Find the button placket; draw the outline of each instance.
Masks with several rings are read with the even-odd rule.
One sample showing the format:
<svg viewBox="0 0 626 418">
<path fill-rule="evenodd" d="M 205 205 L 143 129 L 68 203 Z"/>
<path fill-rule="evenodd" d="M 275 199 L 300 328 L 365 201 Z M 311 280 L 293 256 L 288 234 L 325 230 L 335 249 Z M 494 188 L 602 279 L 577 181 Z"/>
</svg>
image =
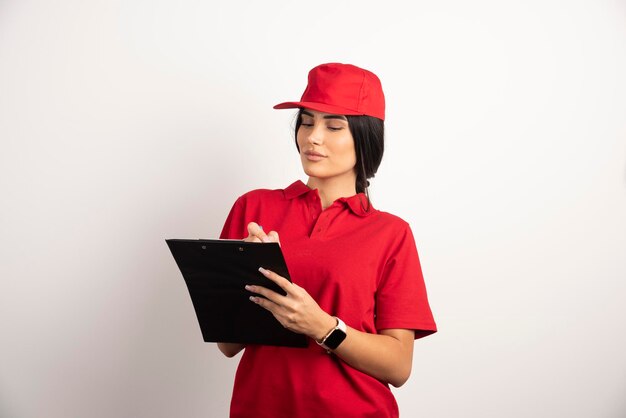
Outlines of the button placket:
<svg viewBox="0 0 626 418">
<path fill-rule="evenodd" d="M 311 215 L 312 225 L 313 226 L 311 230 L 310 237 L 312 238 L 320 232 L 322 231 L 319 229 L 318 224 L 321 217 L 322 212 L 321 203 L 317 195 L 311 194 L 309 200 L 309 210 Z"/>
<path fill-rule="evenodd" d="M 323 236 L 328 229 L 329 221 L 331 216 L 330 212 L 334 209 L 328 208 L 326 210 L 322 211 L 314 225 L 313 231 L 311 236 Z"/>
</svg>

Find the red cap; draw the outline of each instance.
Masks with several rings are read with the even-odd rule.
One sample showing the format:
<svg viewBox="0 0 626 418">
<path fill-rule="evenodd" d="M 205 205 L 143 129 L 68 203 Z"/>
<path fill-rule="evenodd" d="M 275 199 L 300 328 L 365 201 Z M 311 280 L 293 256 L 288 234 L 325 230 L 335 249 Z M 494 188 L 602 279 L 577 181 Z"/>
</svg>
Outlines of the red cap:
<svg viewBox="0 0 626 418">
<path fill-rule="evenodd" d="M 378 77 L 370 71 L 349 64 L 330 63 L 319 65 L 311 70 L 308 75 L 308 84 L 299 102 L 286 102 L 275 105 L 274 109 L 301 108 L 307 108 L 321 112 L 345 115 L 368 115 L 384 120 L 385 116 L 385 101 L 381 83 Z"/>
</svg>

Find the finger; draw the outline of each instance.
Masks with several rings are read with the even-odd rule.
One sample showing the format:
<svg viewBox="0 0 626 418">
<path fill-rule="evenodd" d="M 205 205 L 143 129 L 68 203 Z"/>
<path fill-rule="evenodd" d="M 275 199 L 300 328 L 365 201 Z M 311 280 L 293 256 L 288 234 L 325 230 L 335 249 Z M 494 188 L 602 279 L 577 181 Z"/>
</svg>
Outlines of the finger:
<svg viewBox="0 0 626 418">
<path fill-rule="evenodd" d="M 258 238 L 255 236 L 250 235 L 243 240 L 246 242 L 250 242 L 261 243 L 262 241 Z"/>
<path fill-rule="evenodd" d="M 256 296 L 250 296 L 249 299 L 254 303 L 260 306 L 269 311 L 276 316 L 275 313 L 278 307 L 278 305 L 272 301 L 268 299 L 262 297 Z"/>
<path fill-rule="evenodd" d="M 262 286 L 250 285 L 246 285 L 245 288 L 248 291 L 260 295 L 278 305 L 282 305 L 285 301 L 286 297 Z"/>
<path fill-rule="evenodd" d="M 261 242 L 270 242 L 268 237 L 267 236 L 267 235 L 263 230 L 261 226 L 254 222 L 250 222 L 247 226 L 248 232 L 250 236 L 250 237 L 254 237 L 258 238 Z"/>
<path fill-rule="evenodd" d="M 289 329 L 288 325 L 284 323 L 281 319 L 281 315 L 279 311 L 280 311 L 281 307 L 273 302 L 267 299 L 260 297 L 254 296 L 250 296 L 250 300 L 254 303 L 262 307 L 271 313 L 274 317 L 284 328 Z"/>
<path fill-rule="evenodd" d="M 270 231 L 267 235 L 271 242 L 275 242 L 279 244 L 280 246 L 280 242 L 278 233 L 275 231 Z"/>
<path fill-rule="evenodd" d="M 291 289 L 291 282 L 285 278 L 270 270 L 264 269 L 263 267 L 259 267 L 259 271 L 267 278 L 274 282 L 286 292 L 289 294 Z"/>
</svg>

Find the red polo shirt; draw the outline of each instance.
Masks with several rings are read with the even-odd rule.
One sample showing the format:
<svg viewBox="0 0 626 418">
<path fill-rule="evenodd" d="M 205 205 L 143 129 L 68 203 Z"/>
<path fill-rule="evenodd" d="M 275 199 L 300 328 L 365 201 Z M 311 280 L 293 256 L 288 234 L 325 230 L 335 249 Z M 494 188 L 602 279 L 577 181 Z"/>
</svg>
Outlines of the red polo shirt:
<svg viewBox="0 0 626 418">
<path fill-rule="evenodd" d="M 428 302 L 417 251 L 409 224 L 394 215 L 369 208 L 364 194 L 338 199 L 323 211 L 318 192 L 297 181 L 284 190 L 254 190 L 240 197 L 233 206 L 221 234 L 222 238 L 241 239 L 247 236 L 247 223 L 255 221 L 266 231 L 277 230 L 292 280 L 306 290 L 326 312 L 339 317 L 349 326 L 361 331 L 375 334 L 383 329 L 398 328 L 415 330 L 416 339 L 437 331 Z M 398 417 L 398 406 L 387 384 L 353 368 L 334 355 L 329 355 L 313 341 L 307 349 L 252 345 L 246 347 L 237 370 L 231 404 L 231 417 L 285 418 L 354 417 Z"/>
</svg>

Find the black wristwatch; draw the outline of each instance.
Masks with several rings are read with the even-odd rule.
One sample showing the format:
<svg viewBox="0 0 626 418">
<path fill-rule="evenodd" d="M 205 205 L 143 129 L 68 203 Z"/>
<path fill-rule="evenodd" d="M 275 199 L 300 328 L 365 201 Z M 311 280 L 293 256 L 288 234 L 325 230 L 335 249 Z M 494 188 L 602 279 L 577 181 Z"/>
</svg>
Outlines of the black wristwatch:
<svg viewBox="0 0 626 418">
<path fill-rule="evenodd" d="M 329 352 L 336 349 L 342 343 L 346 337 L 347 329 L 345 323 L 339 318 L 335 317 L 337 324 L 321 341 L 317 341 L 318 344 Z"/>
</svg>

